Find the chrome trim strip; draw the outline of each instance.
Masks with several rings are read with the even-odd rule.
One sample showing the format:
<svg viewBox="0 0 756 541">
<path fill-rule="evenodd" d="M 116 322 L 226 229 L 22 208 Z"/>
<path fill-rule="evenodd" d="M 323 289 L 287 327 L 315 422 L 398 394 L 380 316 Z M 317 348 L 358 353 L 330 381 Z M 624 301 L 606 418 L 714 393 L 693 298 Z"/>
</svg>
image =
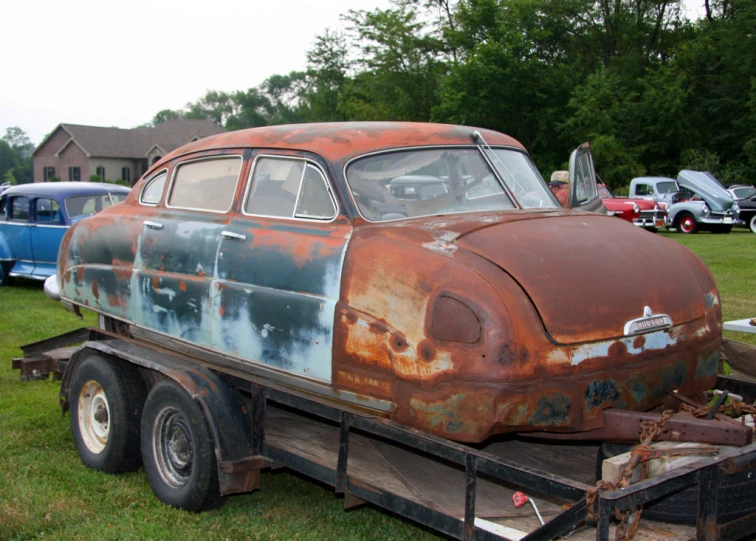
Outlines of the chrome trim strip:
<svg viewBox="0 0 756 541">
<path fill-rule="evenodd" d="M 70 226 L 64 225 L 45 225 L 38 223 L 37 222 L 37 227 L 41 228 L 58 229 L 66 229 L 70 228 Z"/>
<path fill-rule="evenodd" d="M 247 180 L 244 197 L 242 199 L 241 212 L 243 216 L 277 219 L 298 222 L 305 222 L 323 224 L 333 223 L 339 217 L 341 209 L 330 182 L 328 176 L 319 164 L 308 159 L 296 156 L 265 154 L 257 154 L 253 160 Z M 295 216 L 287 217 L 256 214 L 252 214 L 245 211 L 251 190 L 253 177 L 259 158 L 283 159 L 294 161 L 305 161 L 305 166 L 295 202 L 294 212 L 296 212 L 296 206 L 303 179 L 308 165 L 315 167 L 322 176 L 335 209 L 335 213 L 333 217 L 328 219 L 303 218 Z"/>
<path fill-rule="evenodd" d="M 49 276 L 41 276 L 37 275 L 20 273 L 14 272 L 10 272 L 9 275 L 11 277 L 21 277 L 23 278 L 37 280 L 42 281 L 46 280 Z"/>
<path fill-rule="evenodd" d="M 235 196 L 244 166 L 244 159 L 243 155 L 237 154 L 230 154 L 226 155 L 215 155 L 205 156 L 200 158 L 192 159 L 177 163 L 173 168 L 169 187 L 165 197 L 165 207 L 170 209 L 181 210 L 190 210 L 223 215 L 228 213 L 231 209 L 235 200 Z M 181 166 L 196 162 L 216 160 L 223 160 L 226 159 L 240 159 L 240 165 L 236 183 L 228 207 L 225 211 L 220 211 L 207 209 L 176 206 L 170 205 L 169 202 L 175 182 L 177 174 Z"/>
</svg>

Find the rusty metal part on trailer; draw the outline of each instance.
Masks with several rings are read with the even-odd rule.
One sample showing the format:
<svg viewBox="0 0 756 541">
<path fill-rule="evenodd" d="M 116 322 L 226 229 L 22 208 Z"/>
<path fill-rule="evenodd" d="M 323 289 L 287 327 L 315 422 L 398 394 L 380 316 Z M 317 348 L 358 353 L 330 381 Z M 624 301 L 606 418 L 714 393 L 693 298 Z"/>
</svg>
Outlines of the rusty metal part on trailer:
<svg viewBox="0 0 756 541">
<path fill-rule="evenodd" d="M 202 467 L 213 467 L 215 483 L 203 489 L 218 491 L 214 500 L 194 491 L 203 505 L 187 504 L 178 506 L 196 511 L 223 503 L 217 497 L 259 489 L 261 470 L 286 467 L 334 487 L 344 498 L 345 508 L 369 502 L 457 539 L 553 539 L 566 536 L 581 540 L 594 539 L 606 540 L 627 525 L 613 521 L 615 514 L 627 516 L 634 510 L 691 486 L 696 490 L 692 508 L 697 517 L 695 526 L 666 524 L 645 518 L 628 528 L 645 539 L 738 539 L 756 532 L 756 509 L 738 501 L 739 517 L 734 521 L 719 508 L 727 503 L 716 487 L 756 467 L 756 443 L 720 452 L 710 446 L 703 447 L 703 459 L 617 490 L 597 491 L 593 485 L 595 445 L 529 440 L 509 435 L 474 449 L 376 416 L 359 407 L 340 407 L 343 402 L 314 395 L 247 371 L 169 351 L 157 344 L 91 328 L 85 337 L 84 330 L 24 347 L 26 358 L 13 361 L 23 376 L 62 373 L 61 405 L 71 411 L 72 427 L 88 415 L 82 404 L 82 379 L 101 387 L 99 416 L 93 424 L 109 422 L 111 428 L 124 423 L 137 412 L 118 410 L 109 393 L 120 393 L 140 382 L 151 388 L 143 410 L 140 436 L 145 469 L 159 499 L 177 505 L 163 490 L 167 486 L 178 492 L 196 488 L 192 481 Z M 182 391 L 201 414 L 196 418 L 178 402 L 170 406 L 162 405 L 157 416 L 150 417 L 149 404 L 174 387 Z M 94 360 L 132 378 L 126 387 L 113 386 L 91 369 Z M 717 387 L 736 390 L 750 403 L 756 396 L 756 383 L 719 377 Z M 205 424 L 212 444 L 208 456 L 185 451 L 198 448 L 191 425 Z M 69 361 L 44 354 L 49 349 L 57 349 L 88 337 Z M 519 490 L 538 500 L 538 515 L 528 506 L 517 508 L 511 501 Z M 690 450 L 662 452 L 639 448 L 644 460 L 667 454 L 690 454 Z M 110 454 L 119 442 L 106 436 L 101 454 Z M 156 463 L 161 468 L 161 476 L 149 476 Z M 144 418 L 150 418 L 167 430 L 157 430 Z M 96 468 L 88 454 L 81 454 L 85 464 Z M 657 421 L 656 437 L 668 425 Z M 648 415 L 628 413 L 638 420 Z M 159 423 L 172 415 L 171 424 Z M 665 413 L 665 423 L 674 419 Z"/>
<path fill-rule="evenodd" d="M 356 407 L 431 434 L 461 442 L 481 442 L 495 434 L 532 431 L 572 433 L 602 429 L 607 408 L 646 411 L 658 406 L 673 389 L 687 396 L 709 388 L 716 379 L 722 325 L 718 291 L 705 265 L 683 246 L 610 217 L 582 212 L 578 200 L 590 206 L 598 196 L 592 162 L 586 145 L 572 162 L 581 193 L 573 196 L 574 209 L 561 209 L 519 142 L 503 134 L 461 126 L 407 123 L 337 123 L 256 128 L 209 137 L 177 149 L 152 166 L 123 202 L 75 225 L 64 238 L 58 262 L 59 291 L 64 307 L 93 309 L 126 333 L 207 361 L 221 363 L 350 407 Z"/>
</svg>

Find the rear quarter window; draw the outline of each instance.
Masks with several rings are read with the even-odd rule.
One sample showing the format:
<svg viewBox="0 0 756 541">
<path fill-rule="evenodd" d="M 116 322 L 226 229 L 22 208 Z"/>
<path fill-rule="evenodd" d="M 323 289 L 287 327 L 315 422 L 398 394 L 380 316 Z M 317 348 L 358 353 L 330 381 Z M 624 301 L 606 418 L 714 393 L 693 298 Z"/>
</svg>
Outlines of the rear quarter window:
<svg viewBox="0 0 756 541">
<path fill-rule="evenodd" d="M 230 210 L 241 170 L 242 162 L 241 156 L 204 159 L 184 163 L 179 165 L 174 173 L 173 182 L 168 199 L 168 206 L 174 208 L 192 209 L 220 213 L 224 213 Z"/>
</svg>

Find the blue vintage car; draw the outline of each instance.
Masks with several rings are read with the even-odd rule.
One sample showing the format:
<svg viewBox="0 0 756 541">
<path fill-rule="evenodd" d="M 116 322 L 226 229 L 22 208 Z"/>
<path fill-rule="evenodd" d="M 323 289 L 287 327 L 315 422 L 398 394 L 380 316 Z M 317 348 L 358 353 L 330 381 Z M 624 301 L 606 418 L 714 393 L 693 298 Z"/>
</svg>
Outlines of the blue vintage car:
<svg viewBox="0 0 756 541">
<path fill-rule="evenodd" d="M 44 280 L 55 273 L 59 247 L 64 234 L 71 225 L 82 219 L 125 199 L 129 192 L 129 188 L 112 184 L 79 182 L 25 184 L 8 188 L 0 196 L 0 286 L 10 277 L 21 277 Z"/>
</svg>

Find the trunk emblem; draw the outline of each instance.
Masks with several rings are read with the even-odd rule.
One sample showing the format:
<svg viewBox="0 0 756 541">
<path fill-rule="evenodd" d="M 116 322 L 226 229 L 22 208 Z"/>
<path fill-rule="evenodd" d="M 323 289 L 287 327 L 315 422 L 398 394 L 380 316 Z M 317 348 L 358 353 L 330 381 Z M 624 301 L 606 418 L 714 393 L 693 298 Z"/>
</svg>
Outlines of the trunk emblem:
<svg viewBox="0 0 756 541">
<path fill-rule="evenodd" d="M 662 329 L 672 328 L 673 324 L 671 317 L 665 314 L 653 314 L 652 310 L 649 306 L 645 306 L 643 312 L 643 316 L 639 318 L 631 320 L 625 323 L 624 328 L 624 336 L 630 336 L 645 333 Z"/>
</svg>

